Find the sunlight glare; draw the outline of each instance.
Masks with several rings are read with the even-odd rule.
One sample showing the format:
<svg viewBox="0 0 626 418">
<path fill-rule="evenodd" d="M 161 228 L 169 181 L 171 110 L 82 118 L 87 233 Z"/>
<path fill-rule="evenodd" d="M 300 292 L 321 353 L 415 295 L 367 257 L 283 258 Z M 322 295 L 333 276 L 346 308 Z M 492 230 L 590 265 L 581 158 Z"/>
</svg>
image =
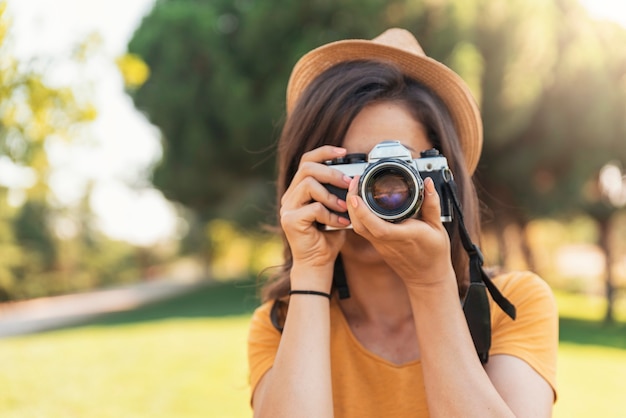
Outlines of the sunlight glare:
<svg viewBox="0 0 626 418">
<path fill-rule="evenodd" d="M 626 1 L 622 0 L 580 0 L 581 4 L 586 8 L 593 17 L 600 19 L 605 19 L 614 21 L 621 24 L 622 26 L 626 27 Z"/>
</svg>

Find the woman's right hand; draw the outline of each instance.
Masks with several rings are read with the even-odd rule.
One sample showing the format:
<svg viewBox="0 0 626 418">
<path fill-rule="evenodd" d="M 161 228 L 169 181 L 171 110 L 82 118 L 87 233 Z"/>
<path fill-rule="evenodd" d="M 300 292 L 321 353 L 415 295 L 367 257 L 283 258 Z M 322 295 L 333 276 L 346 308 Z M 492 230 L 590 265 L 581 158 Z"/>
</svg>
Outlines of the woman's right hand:
<svg viewBox="0 0 626 418">
<path fill-rule="evenodd" d="M 346 155 L 346 149 L 332 146 L 323 146 L 306 153 L 302 156 L 297 172 L 281 200 L 280 221 L 291 249 L 293 260 L 293 268 L 307 272 L 306 277 L 315 276 L 316 271 L 328 280 L 332 280 L 332 271 L 335 260 L 344 241 L 345 231 L 321 231 L 317 224 L 323 224 L 337 228 L 344 228 L 350 224 L 349 220 L 330 211 L 347 212 L 347 203 L 328 191 L 322 184 L 331 184 L 337 187 L 348 189 L 351 178 L 339 171 L 322 163 Z M 294 283 L 295 278 L 292 273 L 292 288 L 329 291 L 331 283 Z"/>
</svg>

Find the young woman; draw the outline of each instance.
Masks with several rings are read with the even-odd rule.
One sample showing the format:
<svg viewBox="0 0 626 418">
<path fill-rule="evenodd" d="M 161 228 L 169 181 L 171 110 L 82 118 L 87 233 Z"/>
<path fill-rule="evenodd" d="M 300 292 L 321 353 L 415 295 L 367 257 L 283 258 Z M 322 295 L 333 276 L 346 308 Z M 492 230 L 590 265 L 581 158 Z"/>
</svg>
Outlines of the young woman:
<svg viewBox="0 0 626 418">
<path fill-rule="evenodd" d="M 458 217 L 448 229 L 442 222 L 440 198 L 429 176 L 423 182 L 423 203 L 415 216 L 396 223 L 383 220 L 368 208 L 358 190 L 359 175 L 351 177 L 326 162 L 355 153 L 367 154 L 382 141 L 397 140 L 417 159 L 422 151 L 435 148 L 445 157 L 455 180 L 467 230 L 473 242 L 479 241 L 480 225 L 477 197 L 471 180 L 482 148 L 482 126 L 478 109 L 465 83 L 447 67 L 425 55 L 415 38 L 405 30 L 392 28 L 373 40 L 346 40 L 327 44 L 308 53 L 294 66 L 287 92 L 287 118 L 279 144 L 279 217 L 285 244 L 285 260 L 278 278 L 266 285 L 263 295 L 264 304 L 256 310 L 251 323 L 248 348 L 253 409 L 256 417 L 550 417 L 555 396 L 558 320 L 554 300 L 547 284 L 529 272 L 512 272 L 493 278 L 493 282 L 518 311 L 515 321 L 491 302 L 491 346 L 487 363 L 479 360 L 463 309 L 470 278 L 468 257 L 457 229 Z M 330 192 L 328 185 L 347 190 L 346 197 Z"/>
</svg>

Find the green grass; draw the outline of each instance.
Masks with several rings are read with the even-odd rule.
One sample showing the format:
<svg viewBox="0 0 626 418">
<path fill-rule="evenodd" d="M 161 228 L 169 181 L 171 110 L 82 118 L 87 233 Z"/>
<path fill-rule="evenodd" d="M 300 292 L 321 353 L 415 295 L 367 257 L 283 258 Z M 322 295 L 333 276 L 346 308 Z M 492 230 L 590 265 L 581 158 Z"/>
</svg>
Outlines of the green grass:
<svg viewBox="0 0 626 418">
<path fill-rule="evenodd" d="M 256 303 L 253 286 L 247 284 L 223 284 L 202 288 L 189 294 L 132 311 L 104 316 L 84 326 L 27 336 L 0 340 L 0 418 L 106 417 L 169 417 L 250 417 L 246 348 L 247 330 L 250 314 Z"/>
<path fill-rule="evenodd" d="M 114 328 L 90 327 L 7 341 L 0 350 L 3 366 L 0 375 L 0 417 L 248 417 L 245 345 L 247 321 L 245 317 L 210 319 L 165 320 L 160 323 L 128 325 Z"/>
<path fill-rule="evenodd" d="M 107 417 L 177 417 L 251 418 L 247 380 L 246 339 L 249 316 L 256 303 L 253 286 L 228 283 L 199 289 L 192 293 L 132 311 L 104 316 L 83 326 L 28 336 L 0 340 L 0 416 L 4 418 Z M 558 383 L 559 397 L 554 416 L 558 418 L 597 417 L 624 417 L 626 403 L 623 399 L 623 387 L 626 376 L 626 323 L 607 327 L 590 320 L 601 317 L 603 304 L 577 296 L 558 294 L 562 317 Z"/>
<path fill-rule="evenodd" d="M 559 367 L 558 372 L 559 398 L 555 406 L 555 417 L 568 418 L 600 417 L 605 418 L 623 418 L 626 413 L 626 401 L 624 397 L 624 380 L 626 376 L 626 350 L 591 345 L 589 346 L 565 343 L 560 345 L 559 354 Z"/>
<path fill-rule="evenodd" d="M 626 416 L 626 400 L 624 396 L 624 385 L 626 378 L 626 312 L 622 299 L 616 308 L 617 323 L 609 326 L 602 323 L 606 306 L 605 301 L 599 297 L 586 297 L 579 295 L 556 292 L 560 315 L 560 338 L 558 371 L 559 399 L 555 407 L 555 417 L 560 418 L 594 417 L 611 418 L 622 418 Z"/>
</svg>

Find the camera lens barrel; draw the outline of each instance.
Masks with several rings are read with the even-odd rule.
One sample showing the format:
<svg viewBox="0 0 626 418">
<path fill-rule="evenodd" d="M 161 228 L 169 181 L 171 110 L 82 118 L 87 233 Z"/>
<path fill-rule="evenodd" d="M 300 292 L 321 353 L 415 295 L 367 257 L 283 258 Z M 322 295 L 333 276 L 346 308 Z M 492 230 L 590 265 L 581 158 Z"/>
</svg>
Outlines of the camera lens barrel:
<svg viewBox="0 0 626 418">
<path fill-rule="evenodd" d="M 369 209 L 382 219 L 392 222 L 398 222 L 411 217 L 420 209 L 424 198 L 424 188 L 423 181 L 416 168 L 410 163 L 397 159 L 382 159 L 366 167 L 359 181 L 359 193 Z"/>
</svg>

